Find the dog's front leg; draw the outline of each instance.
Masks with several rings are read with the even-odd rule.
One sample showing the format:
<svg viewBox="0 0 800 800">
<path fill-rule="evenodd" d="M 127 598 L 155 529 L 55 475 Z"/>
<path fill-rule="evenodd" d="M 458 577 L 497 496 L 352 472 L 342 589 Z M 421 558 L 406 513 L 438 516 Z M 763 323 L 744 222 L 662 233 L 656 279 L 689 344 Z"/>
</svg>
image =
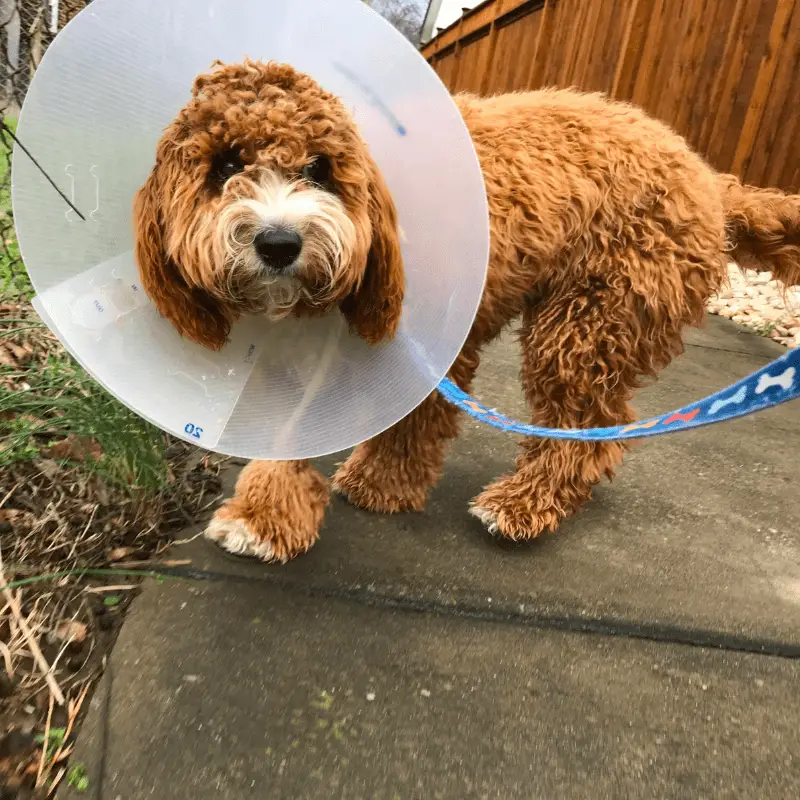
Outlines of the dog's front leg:
<svg viewBox="0 0 800 800">
<path fill-rule="evenodd" d="M 309 461 L 252 461 L 242 471 L 237 482 L 234 495 L 217 511 L 204 533 L 231 553 L 254 556 L 266 562 L 278 561 L 283 563 L 308 550 L 316 542 L 330 495 L 328 481 L 311 466 Z"/>
</svg>

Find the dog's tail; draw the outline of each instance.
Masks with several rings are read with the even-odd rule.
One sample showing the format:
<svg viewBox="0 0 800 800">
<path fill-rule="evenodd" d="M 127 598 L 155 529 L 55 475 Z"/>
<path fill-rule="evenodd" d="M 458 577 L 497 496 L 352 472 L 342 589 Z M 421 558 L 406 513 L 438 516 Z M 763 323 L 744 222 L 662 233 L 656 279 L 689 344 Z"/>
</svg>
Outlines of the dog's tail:
<svg viewBox="0 0 800 800">
<path fill-rule="evenodd" d="M 800 284 L 800 195 L 789 195 L 775 189 L 764 189 L 742 184 L 735 176 L 724 174 L 719 176 L 721 184 L 729 238 L 733 248 L 732 257 L 740 266 L 761 271 L 771 271 L 774 277 L 786 287 Z"/>
</svg>

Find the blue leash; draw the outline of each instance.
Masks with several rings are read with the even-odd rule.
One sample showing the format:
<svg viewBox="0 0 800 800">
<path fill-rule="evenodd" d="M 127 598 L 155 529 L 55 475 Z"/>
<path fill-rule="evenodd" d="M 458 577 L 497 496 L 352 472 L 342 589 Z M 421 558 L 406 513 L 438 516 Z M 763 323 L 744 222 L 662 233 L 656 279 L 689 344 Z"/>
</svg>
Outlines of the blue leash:
<svg viewBox="0 0 800 800">
<path fill-rule="evenodd" d="M 438 391 L 449 401 L 476 419 L 496 428 L 512 433 L 546 438 L 595 441 L 608 440 L 634 439 L 676 432 L 737 418 L 775 406 L 800 397 L 800 348 L 797 348 L 729 387 L 695 403 L 648 420 L 620 426 L 585 429 L 562 429 L 523 424 L 510 419 L 499 412 L 488 408 L 464 392 L 446 377 L 438 384 Z"/>
</svg>

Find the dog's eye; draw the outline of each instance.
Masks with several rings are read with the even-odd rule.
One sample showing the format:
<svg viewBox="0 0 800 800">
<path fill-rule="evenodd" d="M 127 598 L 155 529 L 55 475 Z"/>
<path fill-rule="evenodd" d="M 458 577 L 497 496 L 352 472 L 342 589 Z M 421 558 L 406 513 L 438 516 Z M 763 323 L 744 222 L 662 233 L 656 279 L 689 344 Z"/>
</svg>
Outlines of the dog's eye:
<svg viewBox="0 0 800 800">
<path fill-rule="evenodd" d="M 325 155 L 319 155 L 314 157 L 312 161 L 304 167 L 301 174 L 304 179 L 310 183 L 323 187 L 330 184 L 332 171 L 330 160 Z"/>
<path fill-rule="evenodd" d="M 220 152 L 214 155 L 212 159 L 210 174 L 211 179 L 220 185 L 223 184 L 230 178 L 244 170 L 245 165 L 238 151 L 230 149 Z"/>
</svg>

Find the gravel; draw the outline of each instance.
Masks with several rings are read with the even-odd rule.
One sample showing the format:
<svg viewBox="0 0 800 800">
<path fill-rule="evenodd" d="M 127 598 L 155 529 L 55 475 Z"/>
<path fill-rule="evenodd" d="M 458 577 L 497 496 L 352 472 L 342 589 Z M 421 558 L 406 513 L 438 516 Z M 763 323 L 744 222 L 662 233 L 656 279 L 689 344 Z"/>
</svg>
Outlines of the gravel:
<svg viewBox="0 0 800 800">
<path fill-rule="evenodd" d="M 742 270 L 732 262 L 728 268 L 730 285 L 709 301 L 708 312 L 728 318 L 752 330 L 760 335 L 768 337 L 789 348 L 800 348 L 800 286 L 785 287 L 773 279 L 770 272 L 759 273 L 751 270 Z"/>
</svg>

